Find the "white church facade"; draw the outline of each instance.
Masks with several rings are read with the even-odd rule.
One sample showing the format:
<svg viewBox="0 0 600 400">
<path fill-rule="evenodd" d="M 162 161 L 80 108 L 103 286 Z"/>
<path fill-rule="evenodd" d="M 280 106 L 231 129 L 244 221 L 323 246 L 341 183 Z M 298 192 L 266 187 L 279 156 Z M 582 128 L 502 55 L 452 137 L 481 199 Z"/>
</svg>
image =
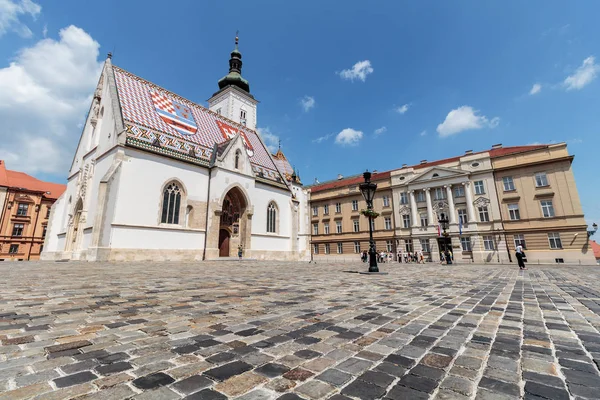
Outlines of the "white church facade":
<svg viewBox="0 0 600 400">
<path fill-rule="evenodd" d="M 241 75 L 242 60 L 237 46 L 231 54 L 229 74 L 219 81 L 219 90 L 208 100 L 209 108 L 203 107 L 113 65 L 109 56 L 105 63 L 69 173 L 67 189 L 52 208 L 42 259 L 51 260 L 125 261 L 146 260 L 208 260 L 223 257 L 236 257 L 241 247 L 244 258 L 280 260 L 309 260 L 308 195 L 283 153 L 271 154 L 256 131 L 258 101 L 250 94 L 249 84 Z"/>
</svg>

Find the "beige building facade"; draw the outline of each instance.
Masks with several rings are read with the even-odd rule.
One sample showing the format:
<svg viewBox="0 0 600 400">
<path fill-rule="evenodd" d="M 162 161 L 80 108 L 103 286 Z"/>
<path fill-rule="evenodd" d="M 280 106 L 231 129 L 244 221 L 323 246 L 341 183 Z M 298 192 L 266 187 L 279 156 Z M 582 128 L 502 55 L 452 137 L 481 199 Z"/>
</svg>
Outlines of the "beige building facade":
<svg viewBox="0 0 600 400">
<path fill-rule="evenodd" d="M 430 161 L 424 160 L 418 164 L 376 174 L 373 179 L 378 185 L 373 208 L 381 215 L 374 221 L 374 235 L 377 250 L 395 254 L 422 252 L 426 260 L 439 262 L 441 250 L 450 248 L 457 263 L 515 263 L 514 249 L 517 244 L 524 245 L 529 263 L 552 263 L 595 264 L 594 256 L 587 241 L 587 230 L 571 166 L 573 159 L 563 144 L 504 147 L 499 143 L 488 150 L 477 152 L 468 150 L 462 155 L 441 160 Z M 368 248 L 368 221 L 359 211 L 367 207 L 357 186 L 364 180 L 361 175 L 310 186 L 311 238 L 312 254 L 314 258 L 346 258 Z M 442 214 L 449 219 L 447 238 L 443 236 L 439 221 Z"/>
</svg>

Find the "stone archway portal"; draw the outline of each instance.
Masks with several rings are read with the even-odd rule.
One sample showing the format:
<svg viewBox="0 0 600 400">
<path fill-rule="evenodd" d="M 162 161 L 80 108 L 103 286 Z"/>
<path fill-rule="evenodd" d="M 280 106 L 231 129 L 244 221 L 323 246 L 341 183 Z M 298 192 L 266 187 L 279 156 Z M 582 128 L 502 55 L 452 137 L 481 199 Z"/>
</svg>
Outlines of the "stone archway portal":
<svg viewBox="0 0 600 400">
<path fill-rule="evenodd" d="M 244 243 L 243 239 L 246 228 L 243 217 L 245 213 L 247 205 L 245 198 L 241 191 L 237 188 L 232 188 L 226 195 L 223 201 L 222 209 L 220 217 L 219 236 L 219 257 L 229 257 L 236 254 L 238 246 Z"/>
</svg>

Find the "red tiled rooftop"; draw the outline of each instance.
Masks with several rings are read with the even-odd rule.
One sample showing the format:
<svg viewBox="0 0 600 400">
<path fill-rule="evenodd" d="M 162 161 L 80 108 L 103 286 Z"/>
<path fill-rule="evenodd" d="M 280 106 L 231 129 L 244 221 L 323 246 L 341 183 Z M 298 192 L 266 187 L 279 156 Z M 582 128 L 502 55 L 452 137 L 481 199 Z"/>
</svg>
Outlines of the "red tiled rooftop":
<svg viewBox="0 0 600 400">
<path fill-rule="evenodd" d="M 361 175 L 343 179 L 323 183 L 311 187 L 311 192 L 314 193 L 327 190 L 359 184 L 365 181 L 362 174 Z M 390 177 L 390 171 L 384 171 L 386 172 L 373 173 L 371 180 L 375 182 L 379 180 L 386 179 Z"/>
<path fill-rule="evenodd" d="M 600 259 L 600 244 L 596 243 L 596 241 L 592 240 L 589 241 L 590 245 L 593 251 L 594 255 L 596 259 Z"/>
<path fill-rule="evenodd" d="M 66 185 L 62 184 L 52 183 L 39 180 L 25 173 L 6 169 L 4 161 L 0 159 L 0 186 L 20 188 L 23 188 L 31 191 L 44 192 L 44 197 L 52 199 L 57 199 L 66 189 Z"/>
</svg>

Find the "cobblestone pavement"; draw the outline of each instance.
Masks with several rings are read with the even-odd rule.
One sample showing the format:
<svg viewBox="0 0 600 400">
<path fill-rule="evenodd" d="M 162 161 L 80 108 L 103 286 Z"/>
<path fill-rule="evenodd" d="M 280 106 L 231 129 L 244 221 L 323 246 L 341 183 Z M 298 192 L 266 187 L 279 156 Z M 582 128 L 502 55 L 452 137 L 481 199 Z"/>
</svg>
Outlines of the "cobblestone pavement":
<svg viewBox="0 0 600 400">
<path fill-rule="evenodd" d="M 342 271 L 366 269 L 364 264 L 342 265 L 331 264 L 240 262 L 178 264 L 14 263 L 0 263 L 0 399 L 228 399 L 423 399 L 571 399 L 600 398 L 600 268 L 536 266 L 520 273 L 515 266 L 381 265 L 390 275 L 360 275 Z"/>
</svg>

